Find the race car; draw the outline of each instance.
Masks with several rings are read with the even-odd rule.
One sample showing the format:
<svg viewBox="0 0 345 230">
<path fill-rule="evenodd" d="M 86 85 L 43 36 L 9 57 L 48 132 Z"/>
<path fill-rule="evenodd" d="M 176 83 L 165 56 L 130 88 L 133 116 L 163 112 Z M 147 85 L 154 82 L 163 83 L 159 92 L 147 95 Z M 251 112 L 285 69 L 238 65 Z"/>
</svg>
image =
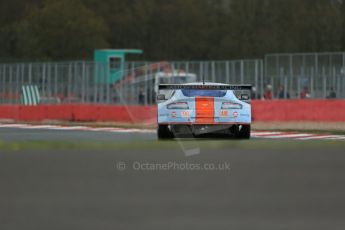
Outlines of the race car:
<svg viewBox="0 0 345 230">
<path fill-rule="evenodd" d="M 218 83 L 202 82 L 198 83 L 178 84 L 163 84 L 159 85 L 159 93 L 157 97 L 158 106 L 157 113 L 157 118 L 158 126 L 157 133 L 158 139 L 167 139 L 177 137 L 191 136 L 196 137 L 211 133 L 217 133 L 241 139 L 249 139 L 251 128 L 251 110 L 250 97 L 251 85 L 233 85 Z"/>
</svg>

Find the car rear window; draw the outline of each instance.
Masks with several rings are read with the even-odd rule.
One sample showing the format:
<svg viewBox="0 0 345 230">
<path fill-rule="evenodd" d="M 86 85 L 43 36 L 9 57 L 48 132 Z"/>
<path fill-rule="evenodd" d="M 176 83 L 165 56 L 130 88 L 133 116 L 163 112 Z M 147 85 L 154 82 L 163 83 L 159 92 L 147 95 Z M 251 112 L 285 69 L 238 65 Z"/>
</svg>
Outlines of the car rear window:
<svg viewBox="0 0 345 230">
<path fill-rule="evenodd" d="M 223 97 L 225 96 L 227 91 L 225 90 L 203 90 L 197 89 L 199 90 L 193 89 L 183 89 L 182 92 L 184 96 L 189 97 L 203 96 L 212 97 Z"/>
</svg>

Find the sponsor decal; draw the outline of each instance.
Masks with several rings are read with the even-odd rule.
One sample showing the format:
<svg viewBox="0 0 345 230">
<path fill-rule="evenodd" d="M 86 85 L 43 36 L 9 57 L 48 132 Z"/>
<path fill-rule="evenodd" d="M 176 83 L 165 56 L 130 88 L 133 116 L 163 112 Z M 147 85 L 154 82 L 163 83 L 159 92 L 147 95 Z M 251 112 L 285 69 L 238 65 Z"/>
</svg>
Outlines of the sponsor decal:
<svg viewBox="0 0 345 230">
<path fill-rule="evenodd" d="M 159 114 L 159 117 L 166 117 L 170 115 L 167 113 L 165 114 Z"/>
<path fill-rule="evenodd" d="M 171 112 L 171 114 L 170 114 L 172 118 L 176 118 L 176 112 Z"/>
<path fill-rule="evenodd" d="M 228 117 L 229 115 L 228 110 L 221 110 L 220 113 L 220 117 Z"/>
<path fill-rule="evenodd" d="M 189 118 L 190 116 L 190 111 L 188 110 L 183 111 L 181 112 L 181 116 L 185 118 Z"/>
<path fill-rule="evenodd" d="M 237 114 L 239 113 L 235 111 L 234 113 L 233 111 L 233 117 L 236 118 L 237 118 L 239 114 Z"/>
</svg>

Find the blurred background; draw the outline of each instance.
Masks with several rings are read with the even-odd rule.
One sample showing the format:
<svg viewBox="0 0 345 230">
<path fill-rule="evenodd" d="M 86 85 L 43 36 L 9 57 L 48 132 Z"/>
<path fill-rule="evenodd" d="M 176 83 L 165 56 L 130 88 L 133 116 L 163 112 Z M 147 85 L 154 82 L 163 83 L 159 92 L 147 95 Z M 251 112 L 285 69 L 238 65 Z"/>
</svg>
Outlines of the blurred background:
<svg viewBox="0 0 345 230">
<path fill-rule="evenodd" d="M 91 59 L 94 49 L 107 48 L 138 48 L 146 51 L 142 56 L 135 56 L 133 60 L 148 60 L 152 61 L 167 60 L 206 60 L 261 59 L 269 53 L 336 52 L 345 50 L 345 33 L 343 29 L 345 20 L 345 3 L 341 0 L 291 0 L 287 1 L 263 0 L 246 0 L 242 1 L 226 0 L 127 0 L 105 0 L 101 2 L 94 0 L 15 0 L 11 1 L 1 1 L 0 10 L 1 39 L 0 58 L 4 61 L 18 61 L 47 60 L 51 61 Z"/>
<path fill-rule="evenodd" d="M 291 0 L 287 1 L 265 0 L 246 0 L 242 1 L 226 0 L 141 0 L 105 0 L 101 2 L 94 0 L 15 0 L 0 2 L 0 104 L 52 104 L 85 103 L 120 104 L 154 104 L 157 83 L 182 83 L 204 79 L 208 81 L 236 84 L 243 83 L 254 85 L 252 99 L 269 99 L 345 98 L 345 34 L 344 30 L 345 16 L 345 3 L 341 0 Z"/>
<path fill-rule="evenodd" d="M 230 229 L 338 229 L 344 229 L 345 223 L 345 166 L 345 0 L 0 0 L 0 229 Z M 237 140 L 204 138 L 183 140 L 157 141 L 156 128 L 157 118 L 156 97 L 159 84 L 179 84 L 204 80 L 232 84 L 252 84 L 251 101 L 253 124 L 252 140 Z M 134 170 L 132 165 L 138 163 L 176 163 L 219 164 L 230 163 L 230 171 L 156 170 Z"/>
</svg>

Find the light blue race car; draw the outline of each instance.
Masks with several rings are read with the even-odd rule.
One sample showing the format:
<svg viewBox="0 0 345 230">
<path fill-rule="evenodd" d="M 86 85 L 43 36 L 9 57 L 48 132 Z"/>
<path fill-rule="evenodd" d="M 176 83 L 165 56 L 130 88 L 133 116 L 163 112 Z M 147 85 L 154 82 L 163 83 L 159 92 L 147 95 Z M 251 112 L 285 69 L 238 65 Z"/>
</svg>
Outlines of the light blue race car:
<svg viewBox="0 0 345 230">
<path fill-rule="evenodd" d="M 157 131 L 158 139 L 167 139 L 176 137 L 193 136 L 199 136 L 211 133 L 223 134 L 237 138 L 246 139 L 250 139 L 251 121 L 251 110 L 250 99 L 251 85 L 232 85 L 217 83 L 187 83 L 189 84 L 171 85 L 166 84 L 159 85 L 159 93 L 157 97 L 158 107 L 158 129 Z"/>
</svg>

